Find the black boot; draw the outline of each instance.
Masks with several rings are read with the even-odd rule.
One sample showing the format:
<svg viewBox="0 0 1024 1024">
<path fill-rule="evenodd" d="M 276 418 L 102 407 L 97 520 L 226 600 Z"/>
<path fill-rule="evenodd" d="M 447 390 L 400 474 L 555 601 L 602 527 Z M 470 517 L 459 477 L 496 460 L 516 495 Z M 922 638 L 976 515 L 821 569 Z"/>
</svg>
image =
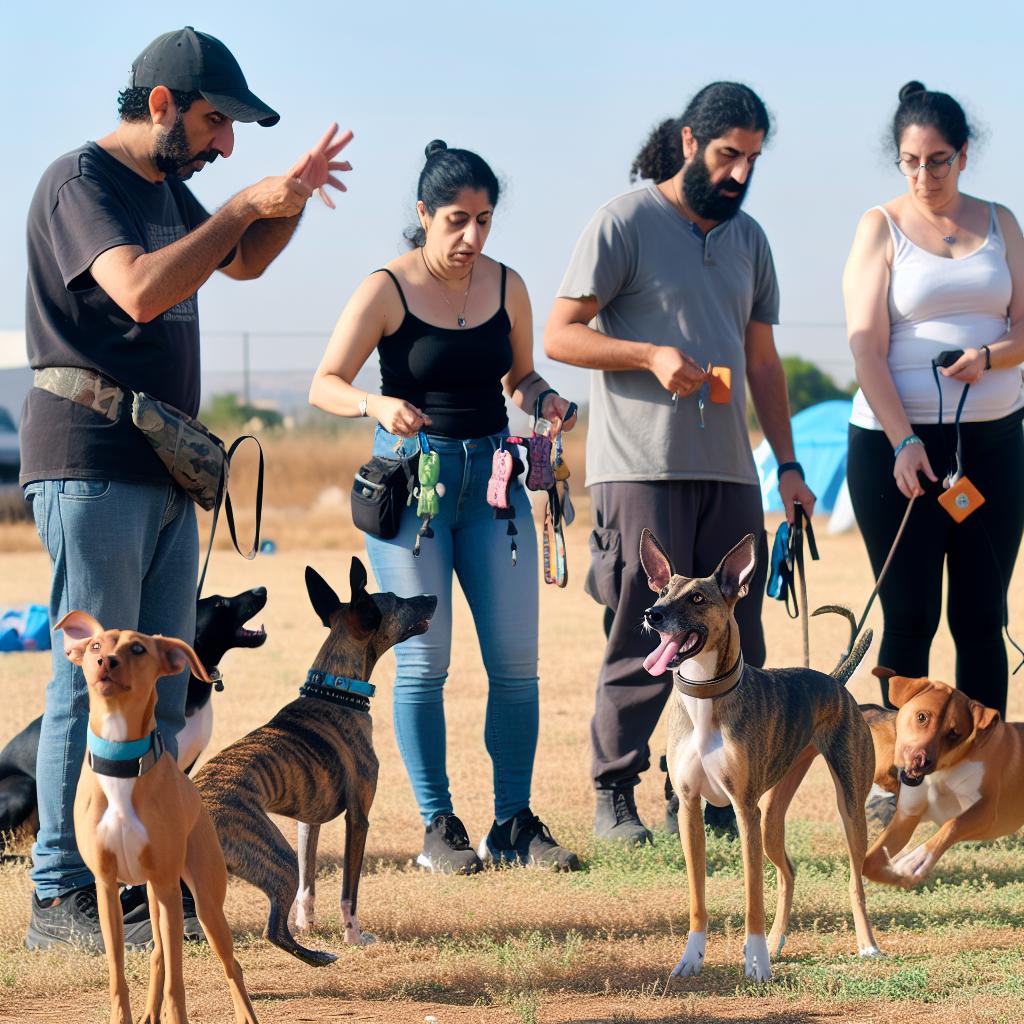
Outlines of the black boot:
<svg viewBox="0 0 1024 1024">
<path fill-rule="evenodd" d="M 735 811 L 731 803 L 723 807 L 718 807 L 707 802 L 704 809 L 704 820 L 705 828 L 710 830 L 712 834 L 732 840 L 738 839 L 739 834 Z"/>
<path fill-rule="evenodd" d="M 635 802 L 633 785 L 625 785 L 610 789 L 600 789 L 596 791 L 596 804 L 594 824 L 594 833 L 599 838 L 631 845 L 639 846 L 652 841 L 651 834 L 639 817 Z"/>
</svg>

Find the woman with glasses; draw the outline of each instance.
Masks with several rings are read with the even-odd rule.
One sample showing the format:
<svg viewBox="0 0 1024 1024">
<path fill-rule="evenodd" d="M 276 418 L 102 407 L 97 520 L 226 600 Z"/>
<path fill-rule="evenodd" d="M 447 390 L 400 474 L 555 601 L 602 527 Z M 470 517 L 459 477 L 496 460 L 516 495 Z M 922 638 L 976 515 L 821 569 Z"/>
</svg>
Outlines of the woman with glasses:
<svg viewBox="0 0 1024 1024">
<path fill-rule="evenodd" d="M 1006 713 L 1007 659 L 1002 634 L 1006 616 L 1006 595 L 1024 526 L 1024 395 L 1020 367 L 1024 354 L 1024 240 L 1014 215 L 1003 206 L 962 193 L 959 182 L 967 166 L 971 129 L 957 100 L 912 81 L 902 88 L 892 127 L 895 165 L 906 180 L 906 191 L 862 216 L 843 279 L 848 332 L 860 388 L 855 396 L 849 436 L 848 482 L 853 505 L 875 575 L 880 573 L 912 499 L 913 505 L 880 592 L 885 623 L 878 663 L 910 678 L 928 675 L 930 646 L 941 617 L 943 567 L 948 573 L 947 618 L 957 652 L 956 685 L 970 697 Z"/>
</svg>

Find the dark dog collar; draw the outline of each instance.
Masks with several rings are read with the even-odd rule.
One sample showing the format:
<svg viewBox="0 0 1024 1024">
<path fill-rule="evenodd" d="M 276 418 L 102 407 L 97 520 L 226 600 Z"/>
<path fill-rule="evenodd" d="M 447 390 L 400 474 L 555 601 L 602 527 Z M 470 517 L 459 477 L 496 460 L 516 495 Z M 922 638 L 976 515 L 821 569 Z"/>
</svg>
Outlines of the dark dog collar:
<svg viewBox="0 0 1024 1024">
<path fill-rule="evenodd" d="M 223 692 L 224 686 L 223 677 L 219 667 L 214 667 L 207 672 L 214 689 L 219 692 Z"/>
<path fill-rule="evenodd" d="M 370 703 L 368 698 L 355 694 L 336 689 L 308 682 L 300 688 L 299 693 L 301 697 L 315 698 L 346 707 L 358 711 L 369 712 Z"/>
<path fill-rule="evenodd" d="M 105 740 L 95 735 L 90 729 L 87 737 L 88 763 L 95 774 L 117 778 L 129 778 L 140 777 L 150 770 L 159 760 L 165 749 L 160 732 L 156 730 L 142 740 L 123 742 Z"/>
<path fill-rule="evenodd" d="M 724 674 L 705 681 L 687 680 L 677 668 L 675 673 L 677 689 L 684 694 L 695 698 L 708 699 L 722 696 L 735 688 L 743 674 L 745 665 L 741 651 L 734 666 Z"/>
<path fill-rule="evenodd" d="M 375 686 L 366 681 L 349 677 L 331 675 L 320 670 L 310 669 L 307 674 L 306 684 L 369 698 L 375 695 Z"/>
</svg>

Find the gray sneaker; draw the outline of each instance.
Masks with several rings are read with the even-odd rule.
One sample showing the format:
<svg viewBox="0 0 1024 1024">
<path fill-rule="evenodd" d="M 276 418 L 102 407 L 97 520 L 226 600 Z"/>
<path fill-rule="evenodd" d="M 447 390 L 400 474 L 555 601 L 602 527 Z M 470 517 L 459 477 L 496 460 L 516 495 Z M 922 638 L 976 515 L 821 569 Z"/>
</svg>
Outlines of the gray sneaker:
<svg viewBox="0 0 1024 1024">
<path fill-rule="evenodd" d="M 31 950 L 45 949 L 59 945 L 72 945 L 89 952 L 103 953 L 104 944 L 100 926 L 95 885 L 91 884 L 54 898 L 40 901 L 33 892 L 30 921 L 25 940 L 25 947 Z M 131 923 L 125 923 L 125 946 L 129 949 L 144 949 L 151 938 L 148 919 L 143 930 Z"/>
<path fill-rule="evenodd" d="M 610 789 L 600 789 L 596 791 L 596 803 L 594 823 L 594 833 L 598 838 L 622 843 L 626 845 L 640 846 L 653 841 L 651 833 L 640 819 L 635 802 L 633 785 L 628 785 Z"/>
<path fill-rule="evenodd" d="M 869 834 L 878 834 L 887 827 L 895 815 L 898 797 L 873 785 L 865 805 L 865 813 Z"/>
<path fill-rule="evenodd" d="M 422 852 L 416 858 L 416 863 L 434 873 L 470 875 L 479 872 L 482 867 L 481 861 L 471 846 L 465 826 L 453 812 L 436 816 L 426 828 Z"/>
</svg>

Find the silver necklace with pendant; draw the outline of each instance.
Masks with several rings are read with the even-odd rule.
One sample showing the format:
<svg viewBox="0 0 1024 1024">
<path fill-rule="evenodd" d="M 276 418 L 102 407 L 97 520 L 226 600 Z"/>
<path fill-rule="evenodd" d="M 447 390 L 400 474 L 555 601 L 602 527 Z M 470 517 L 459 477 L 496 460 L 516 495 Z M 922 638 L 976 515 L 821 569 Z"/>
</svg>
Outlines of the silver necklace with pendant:
<svg viewBox="0 0 1024 1024">
<path fill-rule="evenodd" d="M 433 272 L 427 263 L 422 246 L 420 250 L 423 264 L 429 275 L 437 281 L 441 287 L 443 299 L 455 315 L 458 328 L 466 328 L 465 312 L 468 305 L 468 299 L 472 283 L 474 266 L 471 268 L 466 278 L 468 282 L 464 297 L 461 311 L 457 313 L 448 296 L 448 290 L 445 284 L 445 280 Z"/>
</svg>

